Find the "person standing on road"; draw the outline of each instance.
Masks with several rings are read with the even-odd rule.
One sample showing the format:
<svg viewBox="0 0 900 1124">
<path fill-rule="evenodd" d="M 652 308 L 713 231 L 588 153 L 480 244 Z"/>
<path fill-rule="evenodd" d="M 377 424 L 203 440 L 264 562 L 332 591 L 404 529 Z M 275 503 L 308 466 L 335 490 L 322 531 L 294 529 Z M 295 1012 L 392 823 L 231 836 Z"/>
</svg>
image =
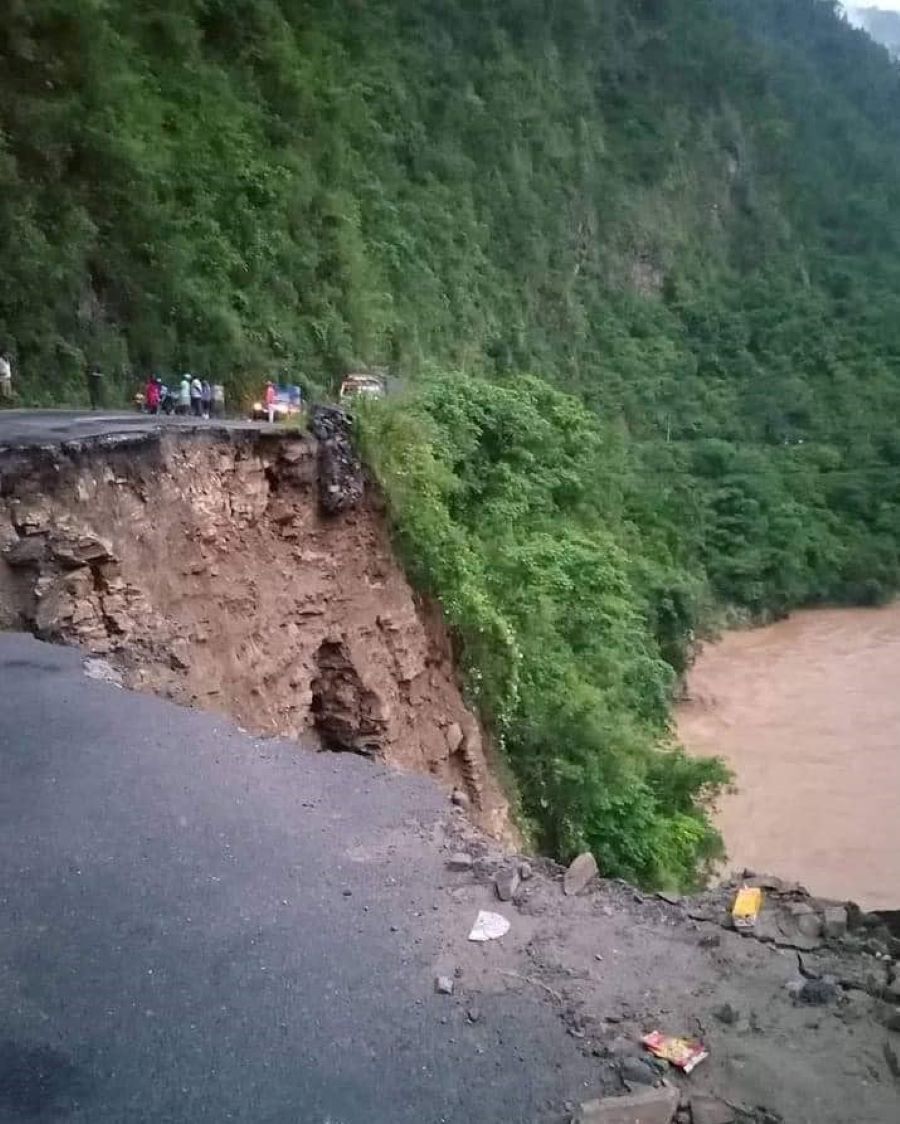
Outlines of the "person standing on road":
<svg viewBox="0 0 900 1124">
<path fill-rule="evenodd" d="M 273 383 L 270 381 L 266 383 L 265 396 L 265 403 L 268 416 L 268 420 L 270 424 L 274 423 L 275 417 L 275 413 L 276 391 Z"/>
<path fill-rule="evenodd" d="M 160 401 L 160 387 L 157 377 L 151 376 L 146 385 L 145 392 L 145 406 L 148 413 L 155 416 L 159 413 Z"/>
<path fill-rule="evenodd" d="M 207 420 L 211 417 L 212 401 L 212 388 L 208 380 L 203 379 L 201 387 L 202 416 Z"/>
<path fill-rule="evenodd" d="M 182 415 L 189 414 L 191 398 L 190 388 L 191 382 L 190 377 L 187 373 L 182 376 L 179 388 L 176 410 L 177 414 Z"/>
<path fill-rule="evenodd" d="M 220 384 L 213 384 L 212 391 L 212 414 L 216 417 L 224 417 L 225 409 L 225 394 L 224 385 Z"/>
<path fill-rule="evenodd" d="M 11 363 L 7 352 L 4 351 L 0 356 L 0 399 L 7 400 L 12 397 L 12 372 Z"/>
<path fill-rule="evenodd" d="M 202 385 L 200 380 L 195 375 L 190 382 L 190 399 L 191 411 L 194 416 L 199 418 L 202 414 Z"/>
<path fill-rule="evenodd" d="M 88 376 L 88 385 L 91 410 L 100 409 L 102 397 L 103 374 L 99 364 L 95 363 L 90 369 Z"/>
</svg>

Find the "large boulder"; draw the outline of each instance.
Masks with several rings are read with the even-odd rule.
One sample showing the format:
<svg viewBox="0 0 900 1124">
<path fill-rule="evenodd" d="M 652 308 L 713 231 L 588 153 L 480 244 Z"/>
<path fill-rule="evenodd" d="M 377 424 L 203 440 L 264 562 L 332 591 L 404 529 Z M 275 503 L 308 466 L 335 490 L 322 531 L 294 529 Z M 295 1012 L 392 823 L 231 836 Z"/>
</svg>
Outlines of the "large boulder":
<svg viewBox="0 0 900 1124">
<path fill-rule="evenodd" d="M 569 866 L 564 876 L 564 893 L 570 897 L 581 893 L 598 873 L 597 863 L 592 853 L 584 852 L 575 858 Z"/>
</svg>

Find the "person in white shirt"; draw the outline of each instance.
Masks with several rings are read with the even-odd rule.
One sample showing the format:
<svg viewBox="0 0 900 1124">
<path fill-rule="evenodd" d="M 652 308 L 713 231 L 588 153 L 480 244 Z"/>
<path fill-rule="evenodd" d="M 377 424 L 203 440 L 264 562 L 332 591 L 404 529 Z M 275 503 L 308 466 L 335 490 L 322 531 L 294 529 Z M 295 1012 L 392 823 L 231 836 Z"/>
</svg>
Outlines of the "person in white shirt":
<svg viewBox="0 0 900 1124">
<path fill-rule="evenodd" d="M 186 373 L 182 378 L 179 388 L 177 405 L 176 409 L 178 414 L 184 415 L 189 412 L 191 399 L 190 390 L 190 378 Z"/>
<path fill-rule="evenodd" d="M 202 417 L 202 384 L 200 379 L 193 375 L 190 382 L 190 390 L 189 388 L 191 411 L 195 417 Z"/>
<path fill-rule="evenodd" d="M 8 356 L 5 352 L 0 355 L 0 398 L 9 399 L 12 395 L 12 373 L 11 364 Z"/>
</svg>

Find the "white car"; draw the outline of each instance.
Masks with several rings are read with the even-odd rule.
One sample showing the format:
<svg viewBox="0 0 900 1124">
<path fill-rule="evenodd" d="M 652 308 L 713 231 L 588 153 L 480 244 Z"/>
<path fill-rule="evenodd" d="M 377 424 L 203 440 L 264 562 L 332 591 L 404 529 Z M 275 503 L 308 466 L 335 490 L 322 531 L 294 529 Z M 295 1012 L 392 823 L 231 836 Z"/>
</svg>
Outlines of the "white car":
<svg viewBox="0 0 900 1124">
<path fill-rule="evenodd" d="M 358 397 L 363 398 L 382 398 L 385 394 L 385 384 L 383 379 L 377 376 L 365 373 L 353 373 L 346 376 L 341 384 L 339 397 L 342 403 L 350 399 Z"/>
</svg>

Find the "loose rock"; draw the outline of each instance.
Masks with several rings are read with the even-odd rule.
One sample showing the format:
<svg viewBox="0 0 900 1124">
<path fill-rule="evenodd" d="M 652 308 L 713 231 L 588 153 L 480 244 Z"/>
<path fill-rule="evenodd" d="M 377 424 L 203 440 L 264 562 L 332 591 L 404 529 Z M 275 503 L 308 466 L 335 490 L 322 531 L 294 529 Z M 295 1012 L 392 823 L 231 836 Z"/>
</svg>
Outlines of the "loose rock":
<svg viewBox="0 0 900 1124">
<path fill-rule="evenodd" d="M 452 855 L 447 862 L 447 868 L 452 871 L 462 872 L 471 870 L 473 866 L 473 861 L 472 856 L 466 853 L 460 852 Z"/>
<path fill-rule="evenodd" d="M 841 906 L 829 906 L 824 909 L 823 926 L 825 938 L 836 940 L 846 936 L 848 920 L 847 909 Z"/>
<path fill-rule="evenodd" d="M 41 535 L 14 540 L 4 551 L 3 555 L 7 563 L 12 567 L 20 567 L 37 566 L 45 558 L 47 549 L 46 541 Z"/>
<path fill-rule="evenodd" d="M 808 903 L 800 902 L 790 904 L 789 910 L 798 931 L 801 935 L 812 940 L 816 940 L 821 937 L 823 927 L 821 918 Z"/>
<path fill-rule="evenodd" d="M 470 804 L 470 799 L 464 791 L 458 788 L 454 788 L 450 796 L 451 801 L 455 806 L 463 808 L 468 808 Z"/>
<path fill-rule="evenodd" d="M 564 878 L 564 893 L 570 897 L 581 893 L 598 873 L 598 866 L 592 853 L 584 852 L 574 859 L 566 871 Z"/>
<path fill-rule="evenodd" d="M 83 669 L 85 676 L 91 679 L 107 682 L 120 688 L 123 684 L 123 676 L 105 660 L 97 658 L 89 658 L 84 660 Z"/>
<path fill-rule="evenodd" d="M 533 869 L 531 864 L 524 860 L 519 866 L 519 875 L 522 881 L 527 881 L 531 879 L 533 875 Z"/>
<path fill-rule="evenodd" d="M 657 1088 L 642 1090 L 625 1096 L 604 1098 L 582 1103 L 575 1117 L 576 1124 L 671 1124 L 679 1105 L 679 1095 L 677 1089 L 665 1084 Z"/>
<path fill-rule="evenodd" d="M 645 1060 L 637 1057 L 625 1057 L 620 1060 L 619 1069 L 620 1075 L 624 1081 L 634 1084 L 652 1086 L 656 1084 L 659 1079 L 659 1072 Z"/>
<path fill-rule="evenodd" d="M 454 988 L 454 982 L 452 978 L 448 976 L 438 976 L 435 980 L 435 991 L 440 994 L 448 995 L 452 995 Z"/>
<path fill-rule="evenodd" d="M 495 877 L 495 890 L 498 898 L 502 901 L 511 901 L 519 885 L 520 879 L 519 873 L 515 868 L 499 872 Z"/>
</svg>

